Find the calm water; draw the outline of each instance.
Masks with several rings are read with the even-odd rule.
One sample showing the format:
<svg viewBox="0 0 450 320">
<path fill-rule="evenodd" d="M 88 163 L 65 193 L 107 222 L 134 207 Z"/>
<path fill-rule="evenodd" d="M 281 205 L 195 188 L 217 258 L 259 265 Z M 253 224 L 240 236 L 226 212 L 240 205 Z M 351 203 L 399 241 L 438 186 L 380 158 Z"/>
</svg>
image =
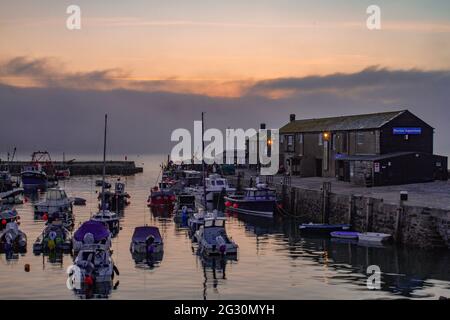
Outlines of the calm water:
<svg viewBox="0 0 450 320">
<path fill-rule="evenodd" d="M 163 157 L 149 156 L 136 159 L 138 164 L 144 164 L 144 173 L 131 177 L 124 178 L 127 190 L 131 196 L 131 205 L 127 207 L 121 222 L 123 229 L 113 241 L 113 258 L 121 273 L 115 280 L 115 288 L 105 295 L 110 299 L 372 299 L 405 297 L 435 299 L 441 295 L 450 296 L 450 255 L 448 250 L 436 252 L 392 247 L 384 248 L 371 248 L 345 243 L 338 243 L 323 239 L 303 238 L 299 235 L 298 224 L 291 221 L 256 220 L 243 216 L 229 216 L 227 227 L 228 234 L 239 244 L 239 254 L 236 261 L 216 259 L 206 260 L 197 256 L 186 231 L 175 224 L 170 216 L 163 214 L 155 215 L 145 206 L 150 187 L 155 184 Z M 80 299 L 77 295 L 66 287 L 66 268 L 72 264 L 72 256 L 52 257 L 33 256 L 32 244 L 44 227 L 44 223 L 33 219 L 30 201 L 17 207 L 22 219 L 21 229 L 28 235 L 28 253 L 8 261 L 4 255 L 0 255 L 0 299 Z M 129 251 L 129 244 L 134 227 L 145 224 L 159 226 L 165 242 L 163 261 L 152 266 L 145 264 L 136 265 Z M 95 212 L 97 204 L 94 182 L 99 177 L 73 177 L 68 181 L 59 183 L 70 195 L 87 198 L 87 206 L 74 207 L 76 225 L 88 219 L 91 212 Z M 382 272 L 382 289 L 375 291 L 366 288 L 366 269 L 368 265 L 379 265 Z M 24 272 L 24 264 L 30 264 L 31 272 Z"/>
</svg>

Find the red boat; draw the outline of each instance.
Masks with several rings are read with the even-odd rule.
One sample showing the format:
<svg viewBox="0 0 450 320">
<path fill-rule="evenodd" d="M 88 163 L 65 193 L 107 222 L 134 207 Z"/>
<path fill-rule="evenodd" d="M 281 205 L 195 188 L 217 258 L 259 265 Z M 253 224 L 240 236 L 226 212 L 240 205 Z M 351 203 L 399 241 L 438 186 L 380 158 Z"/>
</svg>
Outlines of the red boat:
<svg viewBox="0 0 450 320">
<path fill-rule="evenodd" d="M 66 179 L 70 177 L 70 170 L 68 169 L 64 169 L 60 170 L 56 170 L 55 174 L 58 179 Z"/>
<path fill-rule="evenodd" d="M 171 184 L 167 182 L 160 182 L 159 186 L 152 187 L 150 195 L 148 198 L 148 207 L 157 208 L 162 208 L 164 207 L 169 208 L 173 207 L 176 199 L 175 194 L 171 189 Z"/>
</svg>

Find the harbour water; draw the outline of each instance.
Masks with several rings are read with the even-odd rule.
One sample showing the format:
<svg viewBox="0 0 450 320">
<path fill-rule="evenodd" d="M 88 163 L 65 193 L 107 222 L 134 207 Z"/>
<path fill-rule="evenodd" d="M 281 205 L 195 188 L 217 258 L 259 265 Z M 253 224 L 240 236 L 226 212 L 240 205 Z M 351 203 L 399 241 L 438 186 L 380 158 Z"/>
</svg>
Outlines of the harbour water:
<svg viewBox="0 0 450 320">
<path fill-rule="evenodd" d="M 229 216 L 227 223 L 227 232 L 239 246 L 238 260 L 206 259 L 197 256 L 186 230 L 176 225 L 171 216 L 163 213 L 153 214 L 145 205 L 150 188 L 158 180 L 159 166 L 165 156 L 141 156 L 136 164 L 144 166 L 144 173 L 122 178 L 131 197 L 131 203 L 126 209 L 121 221 L 122 229 L 117 237 L 113 239 L 113 258 L 120 272 L 114 280 L 115 287 L 110 293 L 98 298 L 119 299 L 386 299 L 403 298 L 436 299 L 440 296 L 450 296 L 450 254 L 448 250 L 436 251 L 390 246 L 383 248 L 359 246 L 355 244 L 338 242 L 320 238 L 303 238 L 298 231 L 298 221 L 276 218 L 272 220 L 251 218 L 237 215 Z M 61 257 L 35 256 L 32 252 L 32 244 L 44 227 L 44 222 L 34 220 L 31 205 L 36 198 L 16 207 L 21 217 L 21 229 L 28 235 L 28 252 L 9 261 L 3 253 L 0 257 L 0 299 L 84 299 L 66 287 L 67 269 L 72 263 L 72 257 L 68 254 Z M 136 265 L 129 251 L 130 240 L 135 227 L 145 224 L 154 225 L 160 228 L 164 241 L 164 255 L 162 261 L 153 265 L 143 264 Z M 95 183 L 99 176 L 79 176 L 60 183 L 70 196 L 84 197 L 87 201 L 87 206 L 74 206 L 76 225 L 90 218 L 90 214 L 96 211 L 98 204 Z M 381 267 L 381 290 L 370 290 L 367 286 L 367 268 L 370 264 Z M 25 264 L 30 264 L 30 272 L 24 270 Z M 111 182 L 118 177 L 107 177 Z M 43 192 L 38 198 L 44 198 Z"/>
</svg>

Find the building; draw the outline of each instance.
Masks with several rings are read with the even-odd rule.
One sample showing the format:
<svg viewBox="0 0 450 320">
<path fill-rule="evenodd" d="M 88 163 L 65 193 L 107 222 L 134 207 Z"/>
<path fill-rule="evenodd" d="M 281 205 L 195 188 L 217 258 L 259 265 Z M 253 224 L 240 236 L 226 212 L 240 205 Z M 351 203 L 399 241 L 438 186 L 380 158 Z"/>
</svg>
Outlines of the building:
<svg viewBox="0 0 450 320">
<path fill-rule="evenodd" d="M 431 181 L 438 179 L 446 180 L 448 175 L 447 166 L 447 157 L 433 155 L 433 142 L 434 128 L 407 110 L 398 111 L 314 119 L 296 120 L 294 114 L 290 115 L 290 121 L 280 129 L 280 162 L 289 174 L 307 177 L 315 176 L 334 177 L 340 180 L 352 182 L 359 185 L 373 186 Z"/>
</svg>

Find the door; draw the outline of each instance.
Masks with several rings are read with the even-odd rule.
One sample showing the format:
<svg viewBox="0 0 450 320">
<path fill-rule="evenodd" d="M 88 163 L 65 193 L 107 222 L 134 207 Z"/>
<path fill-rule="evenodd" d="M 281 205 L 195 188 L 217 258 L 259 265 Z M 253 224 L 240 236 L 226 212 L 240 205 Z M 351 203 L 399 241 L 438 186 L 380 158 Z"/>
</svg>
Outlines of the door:
<svg viewBox="0 0 450 320">
<path fill-rule="evenodd" d="M 322 168 L 323 160 L 321 159 L 316 159 L 316 176 L 318 177 L 322 177 Z"/>
</svg>

